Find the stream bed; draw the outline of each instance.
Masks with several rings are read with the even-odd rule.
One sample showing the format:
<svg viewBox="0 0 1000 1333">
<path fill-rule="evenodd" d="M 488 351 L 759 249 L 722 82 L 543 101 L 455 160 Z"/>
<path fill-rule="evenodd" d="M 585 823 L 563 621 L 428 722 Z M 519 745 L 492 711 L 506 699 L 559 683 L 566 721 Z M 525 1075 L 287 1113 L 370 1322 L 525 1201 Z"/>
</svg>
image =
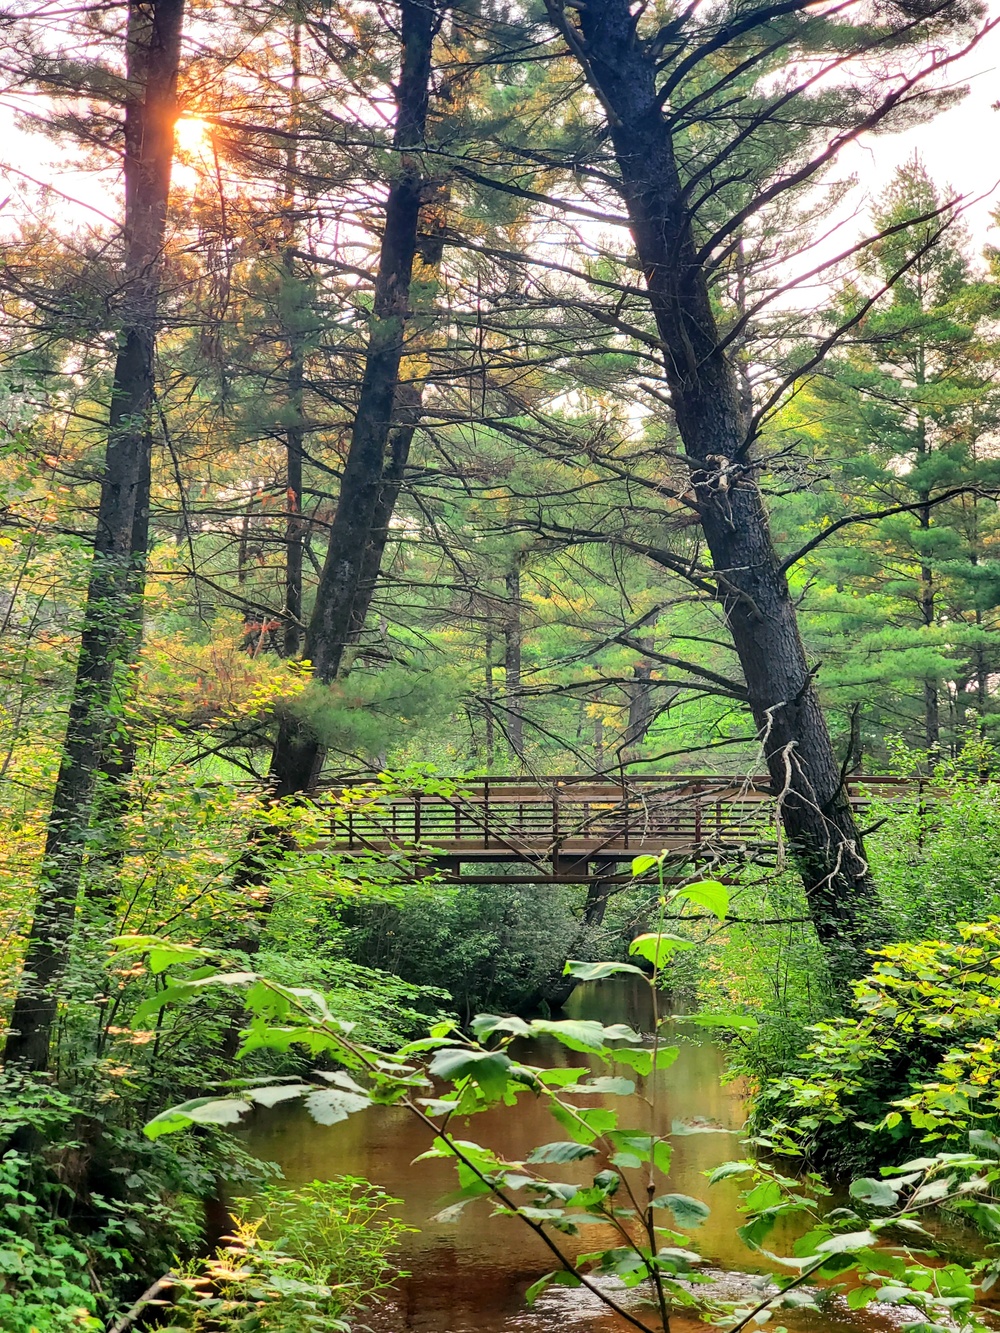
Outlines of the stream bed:
<svg viewBox="0 0 1000 1333">
<path fill-rule="evenodd" d="M 378 1107 L 333 1126 L 318 1126 L 301 1107 L 261 1112 L 247 1133 L 247 1144 L 258 1156 L 278 1163 L 291 1185 L 342 1175 L 361 1175 L 404 1200 L 398 1214 L 417 1231 L 407 1235 L 400 1262 L 407 1271 L 385 1303 L 362 1320 L 377 1333 L 620 1333 L 629 1323 L 606 1310 L 590 1292 L 554 1287 L 530 1311 L 523 1302 L 526 1288 L 554 1265 L 544 1245 L 517 1219 L 490 1216 L 491 1203 L 481 1199 L 469 1204 L 456 1224 L 431 1221 L 456 1183 L 453 1165 L 440 1159 L 413 1162 L 431 1144 L 427 1130 L 404 1108 Z M 695 1027 L 677 1024 L 680 1054 L 671 1069 L 657 1073 L 657 1129 L 663 1134 L 675 1120 L 715 1130 L 674 1137 L 669 1190 L 704 1200 L 712 1210 L 707 1220 L 687 1233 L 709 1272 L 737 1298 L 765 1280 L 770 1265 L 743 1245 L 735 1230 L 745 1219 L 738 1209 L 739 1184 L 730 1180 L 709 1186 L 704 1174 L 726 1160 L 747 1155 L 739 1136 L 746 1116 L 746 1094 L 738 1082 L 723 1083 L 724 1051 Z M 515 1110 L 503 1107 L 475 1116 L 458 1134 L 489 1146 L 511 1159 L 521 1159 L 536 1145 L 566 1137 L 543 1103 L 522 1095 Z M 625 1023 L 642 1032 L 652 1030 L 649 990 L 641 979 L 624 978 L 578 986 L 566 1008 L 567 1016 Z M 901 1311 L 877 1306 L 852 1312 L 841 1298 L 832 1298 L 820 1312 L 783 1312 L 778 1322 L 800 1333 L 849 1333 L 899 1325 Z M 533 1041 L 522 1055 L 533 1064 L 555 1066 L 587 1064 L 587 1058 L 548 1041 Z M 561 1238 L 575 1253 L 612 1243 L 610 1230 L 591 1225 L 577 1238 Z M 791 1222 L 770 1236 L 768 1247 L 785 1254 L 805 1224 Z M 695 1312 L 677 1312 L 675 1330 L 705 1329 Z M 560 1179 L 589 1179 L 586 1163 L 553 1169 Z M 611 1096 L 590 1098 L 587 1103 L 624 1110 L 628 1100 Z M 643 1128 L 643 1109 L 631 1104 L 622 1126 Z M 628 1307 L 631 1293 L 615 1292 Z M 648 1079 L 639 1088 L 650 1094 Z"/>
</svg>

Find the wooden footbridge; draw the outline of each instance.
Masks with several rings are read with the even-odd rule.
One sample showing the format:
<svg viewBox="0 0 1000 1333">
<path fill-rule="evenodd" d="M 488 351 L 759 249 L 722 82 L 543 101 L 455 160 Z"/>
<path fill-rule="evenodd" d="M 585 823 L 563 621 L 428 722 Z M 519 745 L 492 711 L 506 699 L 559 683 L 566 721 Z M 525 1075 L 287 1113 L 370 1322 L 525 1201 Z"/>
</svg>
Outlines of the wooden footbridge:
<svg viewBox="0 0 1000 1333">
<path fill-rule="evenodd" d="M 672 859 L 720 864 L 741 859 L 774 844 L 778 809 L 767 777 L 737 778 L 711 775 L 632 776 L 619 780 L 581 776 L 475 778 L 462 780 L 441 791 L 386 792 L 375 783 L 343 792 L 334 821 L 332 847 L 349 852 L 402 850 L 465 882 L 588 882 L 616 879 L 636 855 L 669 853 Z M 891 777 L 854 777 L 847 782 L 853 806 L 864 810 L 875 798 L 894 800 L 919 795 L 923 782 Z M 486 866 L 518 868 L 519 873 L 483 873 Z"/>
</svg>

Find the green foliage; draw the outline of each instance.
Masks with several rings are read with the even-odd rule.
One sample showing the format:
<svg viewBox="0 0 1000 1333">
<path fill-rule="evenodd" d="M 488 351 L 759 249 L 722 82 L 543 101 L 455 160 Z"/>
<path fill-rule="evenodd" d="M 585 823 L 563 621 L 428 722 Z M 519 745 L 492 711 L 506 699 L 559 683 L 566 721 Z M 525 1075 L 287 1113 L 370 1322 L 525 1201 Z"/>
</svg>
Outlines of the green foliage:
<svg viewBox="0 0 1000 1333">
<path fill-rule="evenodd" d="M 262 1183 L 271 1172 L 232 1138 L 206 1132 L 167 1144 L 157 1144 L 123 1122 L 119 1100 L 102 1087 L 97 1097 L 83 1085 L 72 1100 L 45 1076 L 24 1076 L 10 1069 L 0 1079 L 3 1108 L 0 1132 L 7 1143 L 41 1144 L 41 1151 L 8 1151 L 0 1164 L 0 1263 L 7 1287 L 0 1289 L 0 1327 L 20 1333 L 92 1327 L 85 1318 L 106 1316 L 140 1292 L 148 1269 L 158 1274 L 198 1251 L 204 1236 L 203 1199 L 214 1196 L 222 1177 L 245 1189 Z"/>
<path fill-rule="evenodd" d="M 230 1333 L 346 1333 L 352 1326 L 345 1317 L 364 1310 L 366 1304 L 400 1275 L 391 1258 L 407 1228 L 391 1214 L 398 1200 L 365 1181 L 354 1177 L 339 1177 L 290 1190 L 272 1184 L 250 1199 L 236 1199 L 234 1236 L 211 1260 L 187 1267 L 179 1276 L 171 1327 L 192 1330 L 226 1329 Z"/>
<path fill-rule="evenodd" d="M 944 1321 L 970 1333 L 983 1329 L 976 1302 L 996 1277 L 998 1263 L 986 1259 L 973 1269 L 927 1262 L 900 1251 L 899 1235 L 918 1234 L 925 1248 L 933 1246 L 923 1216 L 943 1202 L 991 1224 L 992 1196 L 1000 1179 L 1000 1141 L 978 1130 L 964 1134 L 968 1147 L 882 1168 L 881 1176 L 860 1179 L 851 1187 L 852 1206 L 831 1210 L 818 1206 L 829 1193 L 815 1175 L 791 1178 L 772 1165 L 748 1160 L 729 1162 L 710 1173 L 710 1183 L 741 1177 L 750 1182 L 742 1200 L 748 1221 L 738 1230 L 743 1242 L 789 1271 L 762 1300 L 749 1304 L 698 1290 L 707 1281 L 683 1231 L 698 1228 L 710 1211 L 702 1200 L 656 1188 L 671 1165 L 671 1137 L 702 1131 L 703 1126 L 675 1124 L 670 1135 L 655 1133 L 656 1080 L 649 1086 L 650 1118 L 646 1128 L 622 1122 L 634 1103 L 635 1082 L 613 1075 L 592 1077 L 589 1067 L 537 1067 L 520 1055 L 533 1035 L 546 1035 L 611 1067 L 645 1053 L 647 1071 L 660 1066 L 662 1019 L 655 1007 L 660 960 L 667 956 L 655 935 L 649 949 L 654 1026 L 651 1043 L 625 1027 L 590 1021 L 476 1017 L 471 1038 L 446 1021 L 388 1057 L 359 1041 L 321 993 L 255 979 L 245 992 L 249 1021 L 242 1049 L 298 1044 L 342 1068 L 332 1072 L 319 1068 L 299 1086 L 279 1085 L 277 1095 L 301 1097 L 308 1109 L 322 1081 L 334 1082 L 344 1116 L 378 1103 L 400 1105 L 423 1124 L 430 1143 L 423 1157 L 452 1161 L 459 1183 L 437 1220 L 455 1221 L 472 1200 L 491 1198 L 495 1213 L 516 1218 L 545 1239 L 561 1263 L 529 1286 L 529 1305 L 552 1284 L 584 1287 L 619 1313 L 617 1298 L 596 1279 L 611 1276 L 626 1288 L 641 1287 L 666 1328 L 670 1309 L 695 1306 L 731 1331 L 765 1322 L 782 1309 L 815 1308 L 814 1284 L 853 1278 L 851 1302 L 855 1309 L 874 1299 L 911 1306 L 921 1314 L 917 1328 L 929 1333 Z M 947 959 L 926 945 L 908 978 L 899 965 L 904 946 L 886 951 L 870 987 L 858 986 L 858 999 L 872 1018 L 900 1023 L 903 1033 L 950 1027 L 957 1005 L 934 987 L 944 979 L 967 977 L 966 998 L 989 981 L 1000 996 L 1000 923 L 992 927 L 968 928 L 964 955 Z M 524 1095 L 543 1099 L 564 1137 L 537 1145 L 517 1161 L 456 1133 L 453 1124 L 490 1108 L 513 1110 Z M 560 1240 L 596 1223 L 615 1227 L 616 1244 L 574 1256 L 561 1249 Z M 765 1242 L 780 1222 L 803 1215 L 809 1226 L 788 1257 L 765 1250 Z M 146 1127 L 152 1135 L 184 1129 L 207 1104 L 201 1100 L 164 1112 Z M 242 1089 L 242 1107 L 231 1098 L 216 1101 L 219 1116 L 242 1112 L 262 1089 Z M 578 1101 L 597 1091 L 622 1096 L 623 1112 Z M 585 1178 L 560 1179 L 553 1169 L 566 1165 L 578 1173 L 585 1162 Z M 646 1193 L 629 1177 L 638 1170 Z M 867 1032 L 867 1047 L 882 1034 Z"/>
<path fill-rule="evenodd" d="M 415 885 L 400 902 L 348 901 L 339 912 L 344 953 L 357 964 L 395 974 L 408 983 L 448 991 L 458 1012 L 467 1019 L 480 1010 L 523 1010 L 544 1001 L 567 956 L 590 942 L 576 914 L 581 892 L 573 887 L 547 886 L 541 894 L 535 886 L 497 885 Z"/>
<path fill-rule="evenodd" d="M 995 744 L 970 730 L 963 737 L 963 748 L 955 758 L 933 762 L 920 800 L 884 800 L 874 804 L 867 822 L 879 826 L 867 844 L 897 939 L 956 938 L 956 922 L 984 920 L 1000 911 L 1000 790 L 994 777 L 1000 767 Z M 893 767 L 900 775 L 916 772 L 922 756 L 897 745 L 893 751 Z"/>
<path fill-rule="evenodd" d="M 968 1144 L 970 1132 L 992 1128 L 1000 1118 L 1000 919 L 958 927 L 958 943 L 932 940 L 888 946 L 876 955 L 871 976 L 854 985 L 854 1014 L 815 1024 L 799 1068 L 770 1083 L 758 1099 L 755 1114 L 759 1142 L 776 1150 L 817 1160 L 892 1162 L 918 1144 L 958 1147 Z M 859 1137 L 857 1126 L 869 1132 Z"/>
<path fill-rule="evenodd" d="M 87 1270 L 92 1261 L 92 1250 L 64 1220 L 54 1217 L 33 1190 L 23 1187 L 30 1164 L 16 1153 L 8 1151 L 0 1162 L 0 1326 L 8 1333 L 82 1333 L 103 1328 Z"/>
<path fill-rule="evenodd" d="M 1000 1273 L 1000 1260 L 986 1257 L 969 1266 L 937 1262 L 933 1232 L 927 1228 L 928 1214 L 942 1204 L 977 1220 L 1000 1182 L 1000 1164 L 995 1153 L 983 1154 L 978 1143 L 969 1151 L 938 1153 L 882 1169 L 882 1179 L 855 1180 L 849 1192 L 854 1207 L 828 1208 L 829 1191 L 815 1174 L 790 1177 L 771 1164 L 750 1160 L 728 1162 L 709 1174 L 710 1183 L 736 1178 L 748 1182 L 740 1203 L 749 1220 L 738 1231 L 744 1242 L 793 1274 L 776 1278 L 779 1291 L 754 1305 L 739 1301 L 729 1307 L 737 1328 L 748 1322 L 765 1323 L 781 1310 L 817 1310 L 822 1293 L 812 1283 L 845 1291 L 850 1309 L 863 1309 L 874 1301 L 911 1308 L 919 1316 L 906 1327 L 925 1333 L 944 1328 L 982 1330 L 988 1326 L 980 1302 Z M 790 1255 L 776 1254 L 765 1246 L 775 1229 L 794 1218 L 800 1232 Z M 1000 1222 L 988 1227 L 990 1236 L 1000 1236 Z"/>
</svg>

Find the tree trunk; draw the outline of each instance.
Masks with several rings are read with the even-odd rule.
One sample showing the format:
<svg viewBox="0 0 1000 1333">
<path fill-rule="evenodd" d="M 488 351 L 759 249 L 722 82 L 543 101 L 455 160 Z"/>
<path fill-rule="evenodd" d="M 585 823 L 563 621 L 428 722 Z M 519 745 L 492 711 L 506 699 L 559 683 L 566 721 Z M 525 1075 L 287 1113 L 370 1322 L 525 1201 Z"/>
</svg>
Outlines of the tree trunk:
<svg viewBox="0 0 1000 1333">
<path fill-rule="evenodd" d="M 296 241 L 295 209 L 298 148 L 299 105 L 301 93 L 301 22 L 297 17 L 293 25 L 290 45 L 292 61 L 290 131 L 285 163 L 284 248 L 282 259 L 283 299 L 281 304 L 286 326 L 288 369 L 286 398 L 289 423 L 285 432 L 286 454 L 286 500 L 287 504 L 284 619 L 282 649 L 284 657 L 298 657 L 302 638 L 302 580 L 305 527 L 302 516 L 304 420 L 303 403 L 304 377 L 304 341 L 294 253 Z"/>
<path fill-rule="evenodd" d="M 626 687 L 629 704 L 629 709 L 626 730 L 619 747 L 622 759 L 627 763 L 636 761 L 641 757 L 639 751 L 648 731 L 656 716 L 654 707 L 652 677 L 653 663 L 643 660 L 633 664 L 634 682 Z M 638 640 L 645 652 L 653 649 L 652 640 Z"/>
<path fill-rule="evenodd" d="M 690 463 L 692 483 L 722 605 L 744 673 L 751 709 L 762 743 L 790 849 L 802 875 L 812 918 L 834 975 L 841 979 L 868 969 L 865 951 L 882 936 L 875 889 L 804 651 L 788 586 L 772 543 L 766 512 L 750 454 L 751 428 L 735 370 L 721 349 L 704 264 L 698 257 L 672 143 L 658 100 L 655 57 L 640 44 L 627 0 L 590 0 L 579 8 L 579 28 L 572 42 L 608 114 L 609 130 L 621 176 L 621 189 L 664 353 L 666 375 L 679 431 Z M 563 12 L 552 10 L 555 21 L 565 30 Z"/>
<path fill-rule="evenodd" d="M 297 342 L 291 346 L 288 389 L 289 407 L 296 415 L 296 423 L 286 429 L 286 556 L 283 639 L 282 644 L 283 657 L 293 658 L 298 656 L 302 639 L 302 581 L 305 526 L 302 515 L 303 457 L 304 432 L 301 425 L 304 369 L 301 348 Z"/>
<path fill-rule="evenodd" d="M 492 774 L 495 756 L 495 729 L 493 661 L 494 639 L 490 608 L 488 604 L 486 613 L 487 619 L 484 644 L 484 688 L 485 710 L 485 739 L 487 771 Z"/>
<path fill-rule="evenodd" d="M 924 704 L 925 738 L 928 751 L 937 751 L 940 746 L 940 718 L 939 689 L 937 677 L 927 677 L 924 682 Z M 930 630 L 935 622 L 935 592 L 933 570 L 928 564 L 922 562 L 920 573 L 920 592 L 919 596 L 921 620 L 925 628 Z M 929 503 L 920 513 L 920 530 L 925 533 L 929 531 L 931 524 L 931 513 Z"/>
<path fill-rule="evenodd" d="M 411 277 L 418 246 L 418 226 L 423 184 L 422 165 L 417 151 L 425 139 L 433 40 L 440 16 L 436 5 L 401 0 L 402 63 L 396 91 L 397 115 L 393 146 L 401 161 L 388 195 L 364 373 L 336 511 L 329 535 L 326 556 L 305 641 L 304 655 L 312 664 L 316 681 L 329 685 L 336 677 L 361 611 L 355 609 L 360 587 L 365 582 L 370 543 L 379 524 L 386 450 L 393 421 L 409 309 Z M 271 761 L 271 777 L 276 797 L 311 788 L 324 760 L 321 743 L 308 726 L 290 714 L 281 721 Z"/>
<path fill-rule="evenodd" d="M 352 607 L 348 638 L 350 644 L 356 643 L 362 633 L 377 582 L 412 444 L 420 418 L 422 406 L 422 389 L 412 384 L 401 384 L 398 389 L 394 414 L 398 423 L 390 433 L 388 445 L 388 459 L 384 468 L 373 518 L 373 525 L 361 562 L 357 590 Z"/>
<path fill-rule="evenodd" d="M 86 838 L 92 810 L 96 778 L 104 757 L 111 719 L 114 679 L 134 640 L 134 595 L 133 524 L 148 451 L 153 392 L 153 357 L 176 114 L 176 90 L 184 0 L 151 0 L 130 6 L 127 33 L 127 98 L 125 112 L 125 264 L 120 339 L 112 386 L 107 440 L 91 569 L 69 721 L 50 815 L 37 902 L 4 1058 L 34 1070 L 46 1069 L 60 981 L 67 965 Z"/>
<path fill-rule="evenodd" d="M 504 622 L 506 729 L 509 742 L 514 755 L 522 766 L 524 759 L 523 720 L 520 700 L 521 686 L 522 640 L 520 566 L 516 563 L 506 578 L 507 602 Z"/>
<path fill-rule="evenodd" d="M 126 620 L 127 639 L 121 647 L 122 664 L 131 678 L 122 680 L 121 691 L 124 700 L 131 702 L 135 697 L 135 674 L 141 649 L 144 625 L 144 599 L 150 523 L 152 441 L 147 435 L 140 464 L 140 474 L 132 523 L 130 585 L 129 590 L 130 610 Z M 125 725 L 106 744 L 97 781 L 93 819 L 94 823 L 120 827 L 129 804 L 129 781 L 135 769 L 139 739 L 134 730 Z M 110 845 L 110 860 L 119 865 L 126 854 L 121 836 Z"/>
</svg>

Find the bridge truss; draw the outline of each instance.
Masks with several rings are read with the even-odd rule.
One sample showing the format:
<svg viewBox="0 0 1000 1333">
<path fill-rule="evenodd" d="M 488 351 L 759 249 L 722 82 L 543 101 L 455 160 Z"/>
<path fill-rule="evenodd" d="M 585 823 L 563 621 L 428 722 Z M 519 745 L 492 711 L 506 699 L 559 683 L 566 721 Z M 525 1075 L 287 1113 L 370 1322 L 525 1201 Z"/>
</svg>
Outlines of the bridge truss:
<svg viewBox="0 0 1000 1333">
<path fill-rule="evenodd" d="M 418 790 L 379 796 L 377 785 L 353 789 L 338 807 L 332 831 L 331 848 L 352 852 L 404 850 L 459 882 L 566 883 L 619 882 L 628 879 L 627 867 L 637 855 L 667 853 L 671 861 L 723 866 L 775 851 L 781 812 L 767 777 L 736 778 L 713 775 L 654 775 L 612 780 L 581 776 L 526 777 L 495 776 L 463 780 L 447 795 Z M 923 795 L 923 782 L 894 777 L 852 777 L 847 784 L 852 806 L 863 811 L 875 800 L 896 800 Z"/>
</svg>

